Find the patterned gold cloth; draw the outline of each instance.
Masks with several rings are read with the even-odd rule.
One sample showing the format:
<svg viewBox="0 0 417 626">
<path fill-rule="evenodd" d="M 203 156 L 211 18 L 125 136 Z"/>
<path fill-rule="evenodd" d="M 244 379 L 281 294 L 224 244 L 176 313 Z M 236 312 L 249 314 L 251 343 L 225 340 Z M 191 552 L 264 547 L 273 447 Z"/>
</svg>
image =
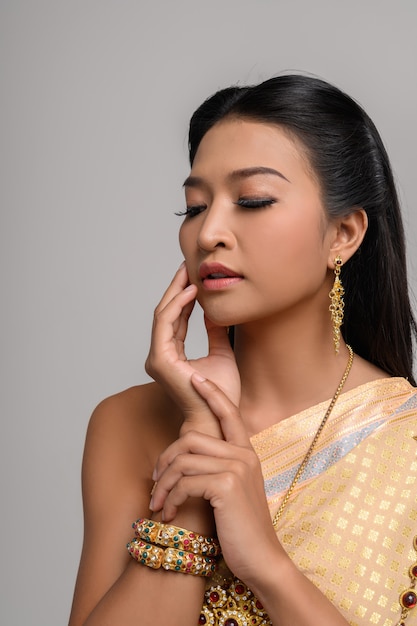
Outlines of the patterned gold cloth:
<svg viewBox="0 0 417 626">
<path fill-rule="evenodd" d="M 282 515 L 277 532 L 280 542 L 296 565 L 333 603 L 351 626 L 394 626 L 400 622 L 399 594 L 410 587 L 409 567 L 417 560 L 412 538 L 417 534 L 417 390 L 402 378 L 390 378 L 368 383 L 341 395 L 318 442 L 317 446 Z M 327 408 L 328 402 L 324 402 L 278 423 L 252 437 L 252 444 L 260 459 L 265 482 L 265 490 L 272 517 L 276 513 L 298 467 L 304 457 Z M 228 573 L 212 582 L 206 593 L 200 624 L 218 624 L 222 626 L 247 626 L 271 623 L 258 602 L 244 585 L 235 590 L 240 581 L 226 582 Z M 417 607 L 410 612 L 406 621 L 407 626 L 417 626 Z M 226 588 L 226 595 L 216 601 Z"/>
</svg>

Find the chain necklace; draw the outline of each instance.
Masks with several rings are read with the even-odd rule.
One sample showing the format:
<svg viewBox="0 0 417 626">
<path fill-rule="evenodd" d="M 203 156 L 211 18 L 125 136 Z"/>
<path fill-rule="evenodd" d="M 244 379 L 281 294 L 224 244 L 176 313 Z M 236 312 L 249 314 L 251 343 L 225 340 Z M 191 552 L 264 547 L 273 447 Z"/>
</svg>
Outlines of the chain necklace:
<svg viewBox="0 0 417 626">
<path fill-rule="evenodd" d="M 203 605 L 198 624 L 203 625 L 232 626 L 240 626 L 254 624 L 261 626 L 273 626 L 262 605 L 249 588 L 239 579 L 235 577 L 232 581 L 223 580 L 223 583 L 215 583 L 206 590 Z M 325 425 L 344 386 L 352 366 L 354 353 L 352 349 L 348 344 L 349 359 L 343 376 L 305 456 L 295 475 L 280 507 L 273 520 L 273 524 L 275 528 L 294 489 L 305 469 L 310 459 Z"/>
<path fill-rule="evenodd" d="M 295 475 L 276 514 L 275 515 L 272 522 L 275 529 L 290 498 L 312 455 L 320 436 L 341 392 L 346 382 L 352 366 L 354 354 L 350 345 L 346 345 L 349 352 L 349 359 L 344 373 L 337 389 L 322 420 L 312 441 L 308 450 Z"/>
</svg>

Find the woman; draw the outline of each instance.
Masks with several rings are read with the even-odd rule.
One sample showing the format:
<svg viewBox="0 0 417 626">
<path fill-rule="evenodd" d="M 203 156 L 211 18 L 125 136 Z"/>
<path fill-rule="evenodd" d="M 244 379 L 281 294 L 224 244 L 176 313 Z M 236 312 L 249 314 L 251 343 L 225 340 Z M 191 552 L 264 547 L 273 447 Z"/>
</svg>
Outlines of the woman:
<svg viewBox="0 0 417 626">
<path fill-rule="evenodd" d="M 403 228 L 388 158 L 372 121 L 354 101 L 334 87 L 311 77 L 291 75 L 271 79 L 257 86 L 222 90 L 205 102 L 192 117 L 189 136 L 191 172 L 185 183 L 186 209 L 179 240 L 185 259 L 156 310 L 147 370 L 157 382 L 128 390 L 103 402 L 93 414 L 88 431 L 83 468 L 85 536 L 70 625 L 104 626 L 220 624 L 224 626 L 267 624 L 278 626 L 323 626 L 416 623 L 415 597 L 416 550 L 417 400 L 412 371 L 412 338 L 416 330 L 407 292 Z M 204 309 L 209 346 L 208 356 L 188 362 L 184 351 L 187 323 L 196 298 Z"/>
</svg>

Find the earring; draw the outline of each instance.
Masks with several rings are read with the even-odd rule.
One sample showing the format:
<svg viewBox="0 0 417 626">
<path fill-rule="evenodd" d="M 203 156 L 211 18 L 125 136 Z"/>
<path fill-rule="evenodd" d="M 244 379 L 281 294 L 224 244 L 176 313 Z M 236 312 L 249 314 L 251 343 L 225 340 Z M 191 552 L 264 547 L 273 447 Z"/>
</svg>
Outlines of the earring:
<svg viewBox="0 0 417 626">
<path fill-rule="evenodd" d="M 344 289 L 340 279 L 341 269 L 343 262 L 340 256 L 337 256 L 334 260 L 334 271 L 335 277 L 333 287 L 329 294 L 331 301 L 329 308 L 333 325 L 333 338 L 335 351 L 338 355 L 340 344 L 340 327 L 342 326 L 344 314 L 344 302 L 343 297 L 344 293 Z"/>
</svg>

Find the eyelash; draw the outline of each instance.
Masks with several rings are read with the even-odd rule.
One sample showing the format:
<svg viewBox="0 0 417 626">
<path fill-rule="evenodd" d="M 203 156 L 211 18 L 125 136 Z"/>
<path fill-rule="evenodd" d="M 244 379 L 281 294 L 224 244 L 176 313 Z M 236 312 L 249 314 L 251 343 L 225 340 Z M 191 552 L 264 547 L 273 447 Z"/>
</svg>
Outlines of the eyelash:
<svg viewBox="0 0 417 626">
<path fill-rule="evenodd" d="M 254 209 L 263 208 L 269 206 L 276 203 L 276 200 L 272 198 L 240 198 L 235 204 L 245 209 Z M 180 216 L 184 216 L 190 218 L 194 217 L 200 213 L 208 207 L 205 205 L 196 205 L 187 207 L 185 211 L 177 212 L 176 211 L 175 215 Z"/>
<path fill-rule="evenodd" d="M 180 217 L 184 216 L 190 218 L 194 217 L 200 213 L 208 207 L 205 205 L 194 205 L 196 206 L 191 206 L 187 207 L 185 211 L 183 211 L 175 212 L 175 215 Z"/>
<path fill-rule="evenodd" d="M 242 207 L 242 208 L 253 209 L 267 207 L 277 202 L 274 198 L 240 198 L 235 204 Z"/>
</svg>

